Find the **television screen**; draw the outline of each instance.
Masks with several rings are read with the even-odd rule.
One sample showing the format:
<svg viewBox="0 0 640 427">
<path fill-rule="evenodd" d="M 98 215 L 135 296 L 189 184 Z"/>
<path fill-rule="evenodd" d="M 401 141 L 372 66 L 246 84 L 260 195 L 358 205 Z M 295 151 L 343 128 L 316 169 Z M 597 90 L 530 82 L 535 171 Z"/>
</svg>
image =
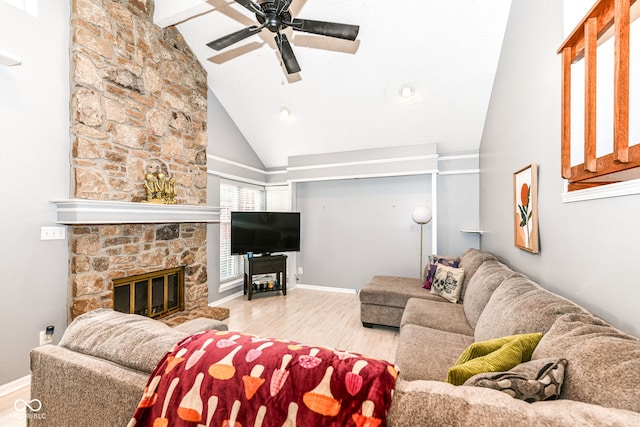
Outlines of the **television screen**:
<svg viewBox="0 0 640 427">
<path fill-rule="evenodd" d="M 300 251 L 300 212 L 231 212 L 231 254 L 236 255 L 252 252 L 256 254 L 267 254 L 279 252 Z"/>
</svg>

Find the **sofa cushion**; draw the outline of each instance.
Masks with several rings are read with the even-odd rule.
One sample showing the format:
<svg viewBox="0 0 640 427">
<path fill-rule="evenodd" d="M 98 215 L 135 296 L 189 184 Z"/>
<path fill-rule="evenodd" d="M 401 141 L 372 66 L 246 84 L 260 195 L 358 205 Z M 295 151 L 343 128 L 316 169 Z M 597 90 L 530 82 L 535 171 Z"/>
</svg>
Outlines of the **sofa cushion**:
<svg viewBox="0 0 640 427">
<path fill-rule="evenodd" d="M 504 392 L 517 399 L 531 403 L 533 402 L 558 399 L 561 392 L 567 363 L 566 359 L 538 359 L 520 364 L 506 372 L 493 372 L 478 374 L 468 379 L 463 385 L 488 388 Z"/>
<path fill-rule="evenodd" d="M 470 248 L 461 254 L 458 267 L 465 269 L 465 276 L 460 299 L 464 300 L 468 283 L 474 275 L 482 263 L 489 260 L 496 260 L 496 257 L 490 253 L 478 250 L 479 249 Z"/>
<path fill-rule="evenodd" d="M 533 358 L 566 358 L 568 362 L 563 390 L 561 395 L 562 399 L 570 399 L 610 407 L 640 412 L 640 340 L 616 329 L 602 320 L 588 313 L 572 313 L 560 317 L 545 335 L 534 352 Z"/>
<path fill-rule="evenodd" d="M 407 324 L 411 324 L 469 336 L 473 336 L 473 330 L 467 322 L 462 306 L 459 304 L 445 304 L 438 302 L 415 298 L 413 298 L 408 301 L 403 314 L 400 327 L 402 327 Z"/>
<path fill-rule="evenodd" d="M 480 265 L 466 286 L 465 298 L 463 304 L 465 314 L 470 325 L 475 328 L 478 320 L 481 314 L 496 288 L 506 279 L 519 274 L 515 272 L 497 260 L 488 260 Z"/>
<path fill-rule="evenodd" d="M 198 317 L 172 327 L 176 331 L 183 332 L 190 335 L 199 332 L 209 330 L 217 330 L 224 331 L 228 330 L 228 326 L 226 324 L 219 320 L 202 317 Z"/>
<path fill-rule="evenodd" d="M 60 341 L 59 345 L 70 350 L 108 360 L 126 367 L 148 373 L 152 371 L 159 360 L 178 342 L 189 335 L 184 332 L 176 331 L 163 323 L 143 316 L 122 313 L 108 309 L 97 309 L 78 316 L 68 327 Z"/>
<path fill-rule="evenodd" d="M 494 292 L 479 318 L 474 331 L 475 341 L 482 341 L 505 336 L 526 333 L 539 332 L 543 333 L 547 332 L 556 319 L 565 313 L 587 312 L 582 308 L 570 301 L 546 290 L 522 275 L 518 275 L 505 280 Z"/>
<path fill-rule="evenodd" d="M 456 385 L 461 385 L 472 376 L 485 372 L 499 372 L 511 369 L 521 363 L 529 361 L 536 346 L 542 337 L 541 333 L 516 335 L 472 344 L 462 353 L 454 365 L 448 371 L 446 382 Z"/>
<path fill-rule="evenodd" d="M 530 404 L 513 398 L 505 393 L 499 393 L 494 390 L 476 387 L 459 387 L 439 381 L 401 381 L 396 382 L 396 387 L 386 425 L 397 427 L 453 426 L 460 427 L 511 427 L 515 426 L 556 427 L 607 427 L 640 426 L 640 413 L 610 408 L 563 399 Z"/>
<path fill-rule="evenodd" d="M 436 269 L 432 284 L 430 291 L 433 294 L 441 296 L 449 301 L 456 304 L 460 295 L 465 272 L 463 268 L 456 268 L 442 264 L 439 264 Z"/>
<path fill-rule="evenodd" d="M 434 329 L 411 324 L 406 324 L 400 331 L 399 341 L 395 360 L 400 372 L 400 378 L 407 381 L 422 380 L 442 381 L 446 378 L 448 369 L 453 365 L 459 356 L 473 341 L 473 337 Z"/>
<path fill-rule="evenodd" d="M 359 294 L 361 303 L 404 308 L 407 302 L 411 298 L 419 298 L 442 302 L 447 302 L 444 298 L 432 294 L 427 290 L 422 287 L 423 284 L 421 279 L 393 276 L 374 276 L 368 284 L 363 287 Z"/>
</svg>

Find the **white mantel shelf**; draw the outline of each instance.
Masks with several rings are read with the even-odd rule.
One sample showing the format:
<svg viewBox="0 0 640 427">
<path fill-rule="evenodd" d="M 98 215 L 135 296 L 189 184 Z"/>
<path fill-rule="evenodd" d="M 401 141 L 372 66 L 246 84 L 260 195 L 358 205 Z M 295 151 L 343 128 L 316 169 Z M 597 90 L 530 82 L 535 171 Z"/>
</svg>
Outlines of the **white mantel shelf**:
<svg viewBox="0 0 640 427">
<path fill-rule="evenodd" d="M 77 199 L 51 201 L 57 205 L 57 223 L 68 225 L 97 224 L 159 223 L 218 223 L 220 218 L 220 208 L 207 206 L 185 205 L 172 205 L 93 200 Z"/>
</svg>

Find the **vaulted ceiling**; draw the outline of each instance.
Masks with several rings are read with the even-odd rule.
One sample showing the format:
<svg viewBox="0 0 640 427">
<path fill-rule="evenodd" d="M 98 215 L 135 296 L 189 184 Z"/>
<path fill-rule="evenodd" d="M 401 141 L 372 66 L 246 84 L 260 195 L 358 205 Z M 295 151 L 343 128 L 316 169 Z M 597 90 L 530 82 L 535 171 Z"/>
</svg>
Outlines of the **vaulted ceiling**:
<svg viewBox="0 0 640 427">
<path fill-rule="evenodd" d="M 289 75 L 282 65 L 273 34 L 266 29 L 221 51 L 211 50 L 206 43 L 256 23 L 256 16 L 233 0 L 156 0 L 155 21 L 160 26 L 176 25 L 193 51 L 207 70 L 209 86 L 266 167 L 275 168 L 285 166 L 289 156 L 437 142 L 440 152 L 476 151 L 479 147 L 511 2 L 507 0 L 293 0 L 289 11 L 297 18 L 354 24 L 361 27 L 355 42 L 294 31 L 289 28 L 284 31 L 291 43 L 302 72 Z M 405 85 L 415 90 L 413 96 L 405 98 L 399 93 Z M 280 113 L 283 107 L 291 113 L 287 118 Z"/>
</svg>

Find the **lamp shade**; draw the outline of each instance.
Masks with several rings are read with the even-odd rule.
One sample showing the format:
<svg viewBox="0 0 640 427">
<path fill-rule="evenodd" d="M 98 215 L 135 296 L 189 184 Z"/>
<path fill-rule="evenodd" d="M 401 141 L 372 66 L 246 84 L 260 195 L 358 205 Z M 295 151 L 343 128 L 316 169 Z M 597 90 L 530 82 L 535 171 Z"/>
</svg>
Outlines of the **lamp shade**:
<svg viewBox="0 0 640 427">
<path fill-rule="evenodd" d="M 415 208 L 412 214 L 412 217 L 415 222 L 419 224 L 425 224 L 429 222 L 432 218 L 432 211 L 429 207 L 423 206 Z"/>
</svg>

